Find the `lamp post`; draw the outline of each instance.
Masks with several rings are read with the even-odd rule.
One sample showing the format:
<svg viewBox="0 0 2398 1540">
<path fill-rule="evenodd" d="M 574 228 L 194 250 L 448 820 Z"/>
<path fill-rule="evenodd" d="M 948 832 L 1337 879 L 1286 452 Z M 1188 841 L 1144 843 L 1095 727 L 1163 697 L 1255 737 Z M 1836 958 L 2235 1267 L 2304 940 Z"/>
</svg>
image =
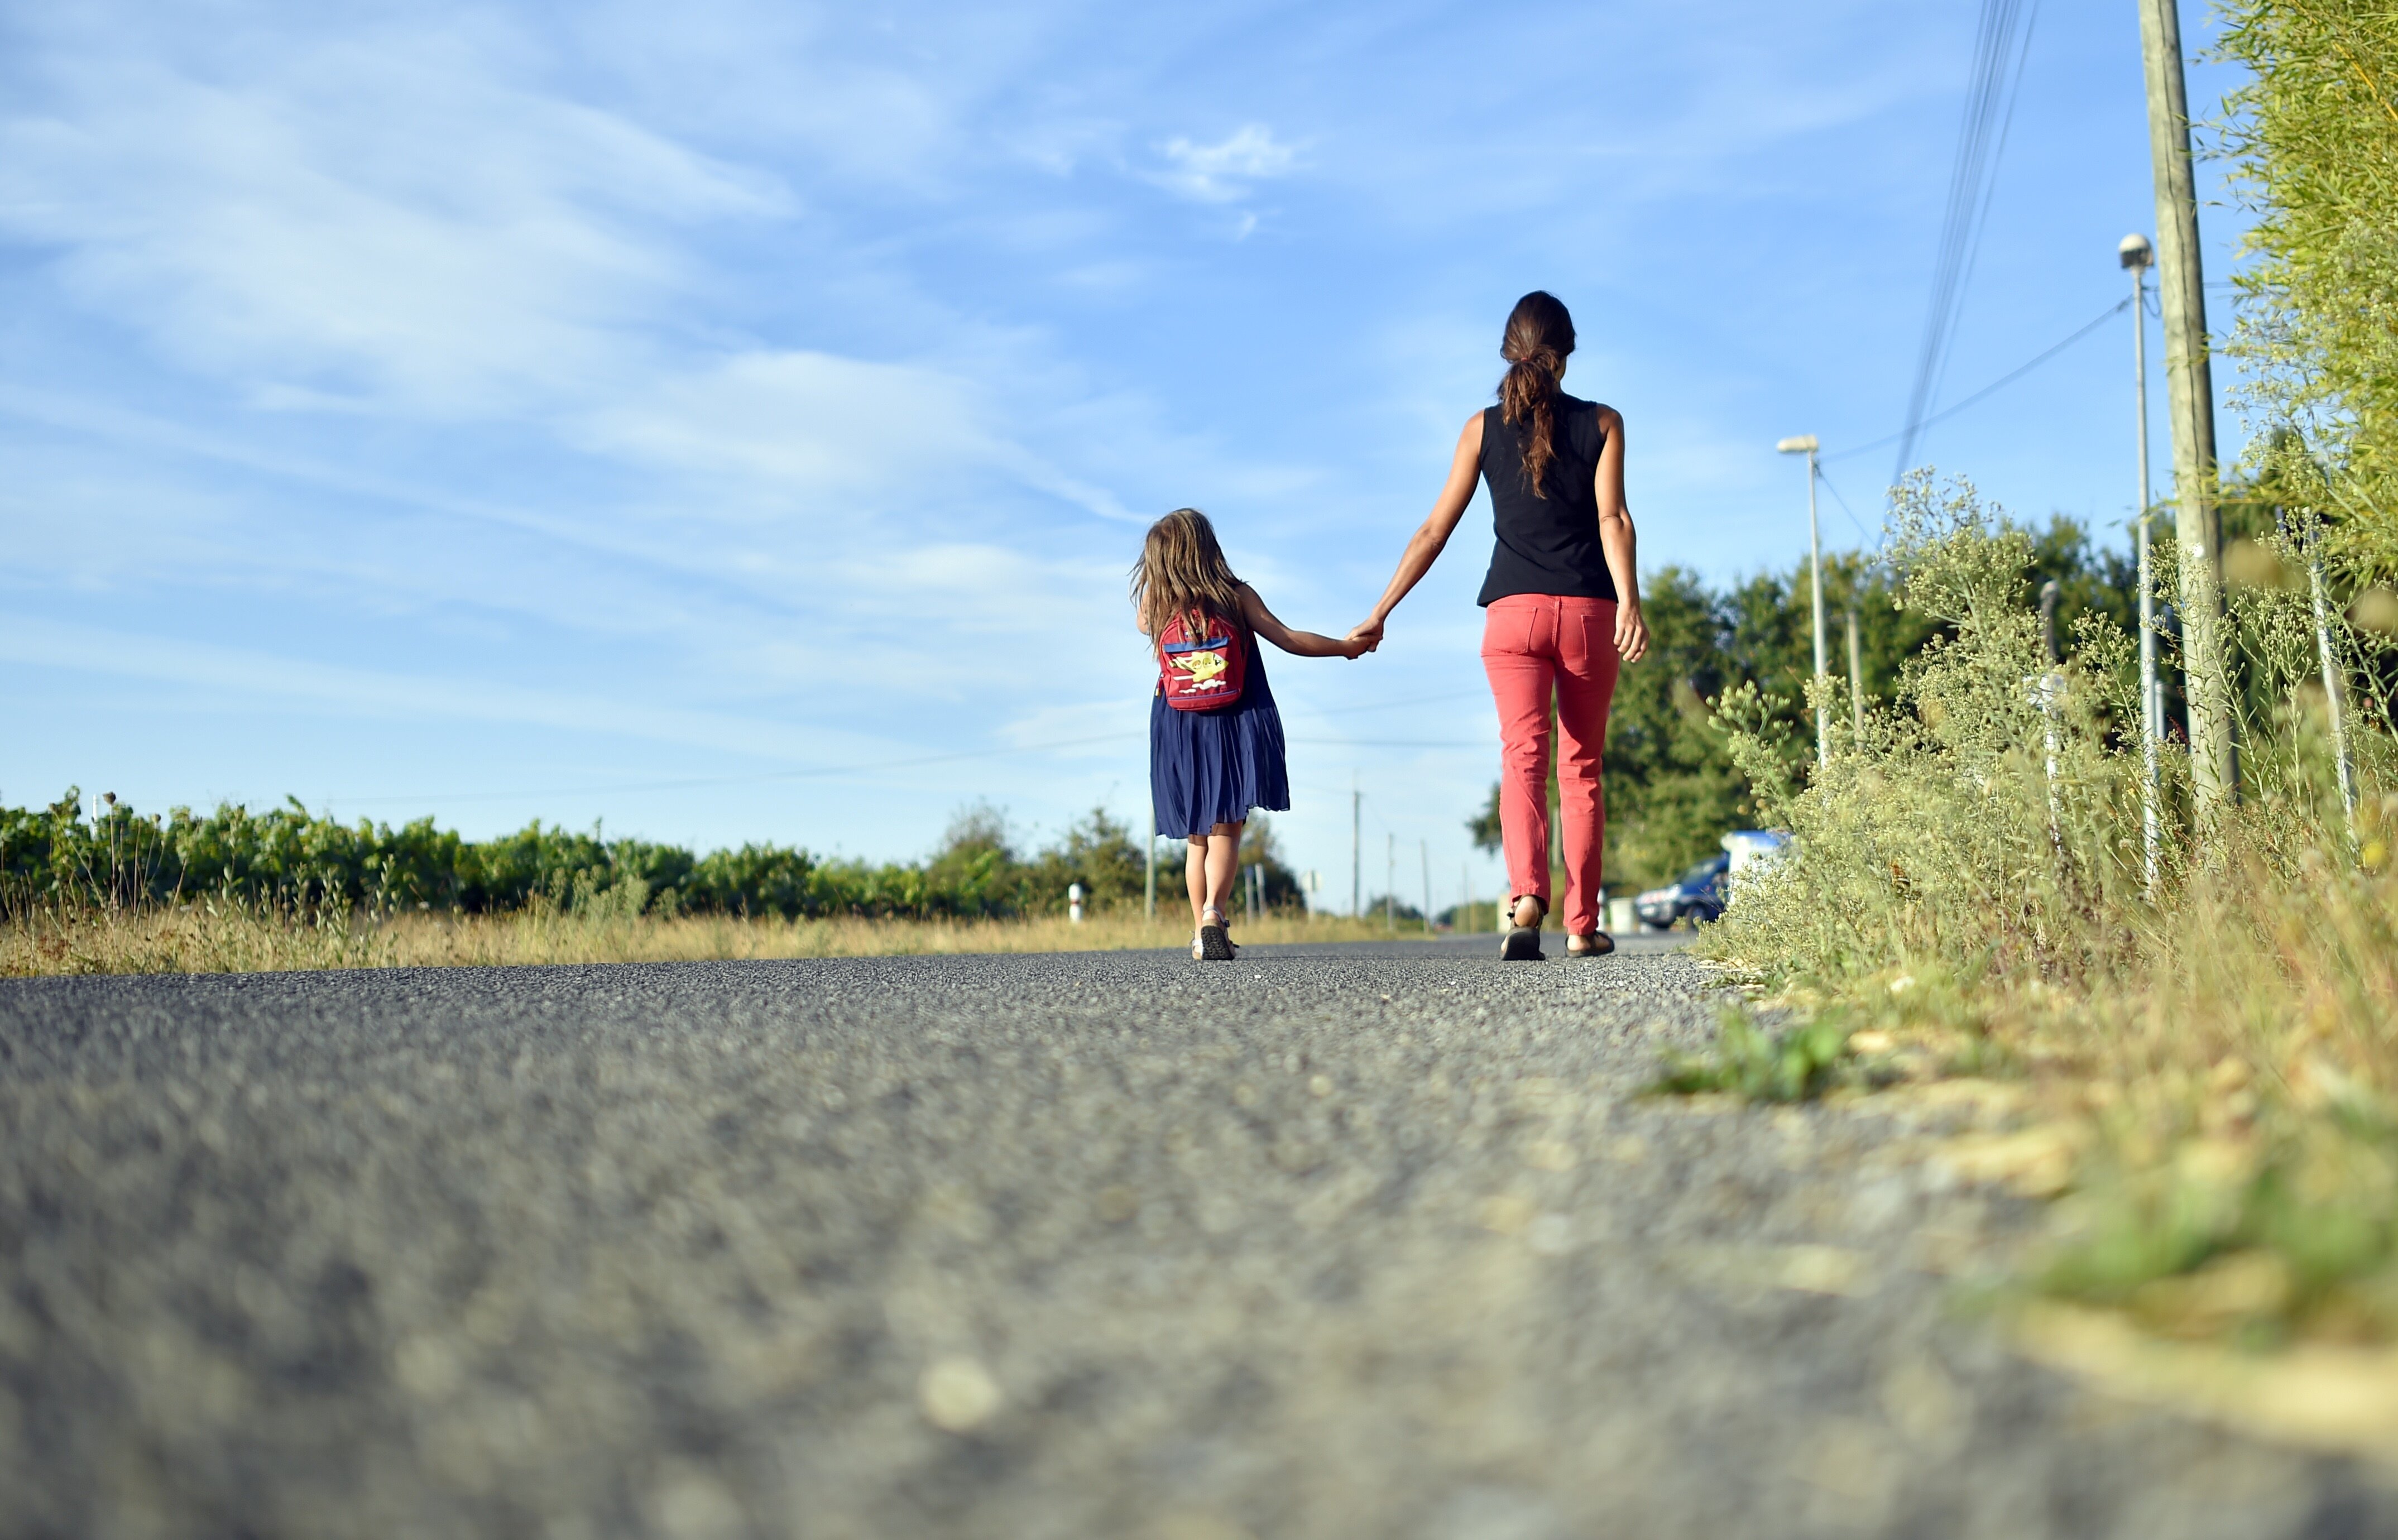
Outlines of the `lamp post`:
<svg viewBox="0 0 2398 1540">
<path fill-rule="evenodd" d="M 2145 341 L 2145 277 L 2153 261 L 2153 250 L 2145 236 L 2136 233 L 2125 236 L 2119 245 L 2119 263 L 2132 275 L 2135 320 L 2135 366 L 2138 483 L 2136 537 L 2140 636 L 2140 671 L 2142 704 L 2144 882 L 2152 898 L 2158 883 L 2161 844 L 2159 796 L 2162 704 L 2157 671 L 2157 642 L 2154 587 L 2151 564 L 2151 504 Z"/>
<path fill-rule="evenodd" d="M 1819 767 L 1827 766 L 1829 758 L 1828 709 L 1825 696 L 1826 670 L 1824 604 L 1815 488 L 1819 439 L 1812 434 L 1784 438 L 1776 446 L 1781 453 L 1804 453 L 1807 457 L 1812 581 L 1812 644 Z"/>
</svg>

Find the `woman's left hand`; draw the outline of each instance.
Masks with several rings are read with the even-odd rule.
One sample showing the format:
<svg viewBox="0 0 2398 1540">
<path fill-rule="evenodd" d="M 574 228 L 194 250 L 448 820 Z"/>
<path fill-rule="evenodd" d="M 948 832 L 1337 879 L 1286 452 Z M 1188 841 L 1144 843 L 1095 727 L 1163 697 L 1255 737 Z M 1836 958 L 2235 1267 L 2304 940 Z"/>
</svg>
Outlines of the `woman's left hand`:
<svg viewBox="0 0 2398 1540">
<path fill-rule="evenodd" d="M 1622 661 L 1628 664 L 1637 661 L 1646 654 L 1649 642 L 1649 634 L 1640 607 L 1637 601 L 1618 603 L 1615 621 L 1614 642 Z"/>
</svg>

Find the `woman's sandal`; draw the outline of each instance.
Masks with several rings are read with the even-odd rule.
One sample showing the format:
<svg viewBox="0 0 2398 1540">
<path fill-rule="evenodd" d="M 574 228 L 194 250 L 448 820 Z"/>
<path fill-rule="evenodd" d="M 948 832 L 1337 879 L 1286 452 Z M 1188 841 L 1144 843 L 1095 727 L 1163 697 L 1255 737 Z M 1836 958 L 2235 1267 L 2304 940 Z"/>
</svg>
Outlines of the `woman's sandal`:
<svg viewBox="0 0 2398 1540">
<path fill-rule="evenodd" d="M 1593 958 L 1606 955 L 1615 951 L 1615 944 L 1610 935 L 1603 931 L 1596 931 L 1585 936 L 1568 936 L 1567 955 L 1570 958 Z M 1576 946 L 1577 940 L 1583 944 Z"/>
<path fill-rule="evenodd" d="M 1230 961 L 1234 959 L 1237 949 L 1230 938 L 1228 922 L 1221 911 L 1210 905 L 1202 911 L 1202 922 L 1193 941 L 1193 960 Z"/>
<path fill-rule="evenodd" d="M 1535 897 L 1528 896 L 1518 901 L 1510 913 L 1511 927 L 1502 940 L 1501 955 L 1502 961 L 1535 961 L 1545 960 L 1541 946 L 1540 922 L 1545 915 L 1545 906 Z M 1533 904 L 1538 912 L 1531 925 L 1514 924 L 1515 915 L 1524 901 Z"/>
</svg>

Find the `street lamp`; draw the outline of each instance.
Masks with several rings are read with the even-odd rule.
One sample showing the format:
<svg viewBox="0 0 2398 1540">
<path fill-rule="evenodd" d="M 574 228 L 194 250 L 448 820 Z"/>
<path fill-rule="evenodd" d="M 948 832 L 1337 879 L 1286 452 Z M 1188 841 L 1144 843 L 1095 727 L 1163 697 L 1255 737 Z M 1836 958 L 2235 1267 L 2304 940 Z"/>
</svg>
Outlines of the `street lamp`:
<svg viewBox="0 0 2398 1540">
<path fill-rule="evenodd" d="M 2141 686 L 2143 705 L 2143 817 L 2145 885 L 2152 898 L 2157 885 L 2160 859 L 2159 765 L 2162 710 L 2157 674 L 2155 599 L 2151 564 L 2151 499 L 2145 362 L 2145 277 L 2154 259 L 2151 245 L 2145 236 L 2135 232 L 2119 242 L 2119 262 L 2132 277 L 2135 346 L 2135 366 L 2139 496 L 2136 523 L 2137 574 L 2139 599 Z"/>
<path fill-rule="evenodd" d="M 1807 458 L 1812 601 L 1812 642 L 1819 767 L 1829 765 L 1828 709 L 1825 696 L 1827 673 L 1825 633 L 1824 602 L 1815 489 L 1819 439 L 1811 434 L 1782 439 L 1775 447 L 1780 453 L 1804 453 Z"/>
</svg>

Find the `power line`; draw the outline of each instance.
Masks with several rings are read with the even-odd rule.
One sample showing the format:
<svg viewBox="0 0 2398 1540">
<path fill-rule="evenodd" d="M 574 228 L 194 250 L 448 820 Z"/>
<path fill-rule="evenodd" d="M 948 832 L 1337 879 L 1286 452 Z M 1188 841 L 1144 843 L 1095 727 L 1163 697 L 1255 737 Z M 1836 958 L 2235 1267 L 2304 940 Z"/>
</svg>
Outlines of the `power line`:
<svg viewBox="0 0 2398 1540">
<path fill-rule="evenodd" d="M 1819 455 L 1819 462 L 1846 458 L 1867 453 L 1962 412 L 2039 367 L 2086 336 L 2133 304 L 2127 295 L 2037 356 L 1964 399 L 1922 420 L 1913 430 L 1904 430 L 1832 454 Z"/>
<path fill-rule="evenodd" d="M 1873 537 L 1848 504 L 1837 486 L 1822 469 L 1821 461 L 1823 457 L 1819 455 L 1815 473 L 1851 520 L 1858 529 L 1861 536 L 1870 541 Z"/>
<path fill-rule="evenodd" d="M 1964 297 L 1969 294 L 1978 259 L 1980 243 L 1987 229 L 1987 219 L 1999 182 L 1998 175 L 2011 134 L 2013 117 L 2019 101 L 2040 1 L 2033 0 L 2025 15 L 2022 40 L 2017 51 L 2013 83 L 2008 91 L 1988 175 L 1985 179 L 1982 200 L 1959 280 L 1955 313 L 1951 316 L 1948 338 L 1943 344 L 1941 359 L 1927 403 L 1936 400 L 1953 354 L 1956 322 L 1960 317 Z"/>
<path fill-rule="evenodd" d="M 1949 352 L 1966 285 L 1978 248 L 2028 52 L 2031 29 L 2021 0 L 1982 0 L 1974 64 L 1933 270 L 1932 294 L 1893 482 L 1904 474 L 1918 434 L 1925 426 Z M 2008 64 L 2014 63 L 2010 89 Z"/>
</svg>

